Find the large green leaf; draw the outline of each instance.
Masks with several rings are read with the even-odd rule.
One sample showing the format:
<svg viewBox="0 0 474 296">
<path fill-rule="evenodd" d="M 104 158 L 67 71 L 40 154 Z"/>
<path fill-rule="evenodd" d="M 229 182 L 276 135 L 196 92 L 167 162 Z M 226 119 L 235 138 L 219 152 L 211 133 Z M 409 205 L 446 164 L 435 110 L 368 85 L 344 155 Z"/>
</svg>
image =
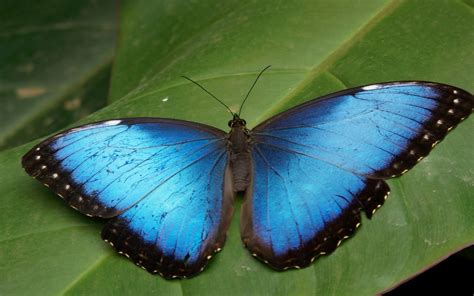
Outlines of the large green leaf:
<svg viewBox="0 0 474 296">
<path fill-rule="evenodd" d="M 77 1 L 69 1 L 51 0 L 41 1 L 3 0 L 0 5 L 0 96 L 2 104 L 0 111 L 0 148 L 12 147 L 55 131 L 77 120 L 105 105 L 109 86 L 110 71 L 115 43 L 115 4 L 114 0 L 98 1 L 89 0 Z"/>
<path fill-rule="evenodd" d="M 243 113 L 250 125 L 300 102 L 332 91 L 359 84 L 400 79 L 432 80 L 453 84 L 473 91 L 474 64 L 474 10 L 464 1 L 438 1 L 436 6 L 429 1 L 363 1 L 314 1 L 293 3 L 266 1 L 240 3 L 216 1 L 172 3 L 144 1 L 124 1 L 121 13 L 121 38 L 113 75 L 111 105 L 89 117 L 87 121 L 116 117 L 137 116 L 161 116 L 199 121 L 225 129 L 229 114 L 218 104 L 178 75 L 185 74 L 201 82 L 235 109 L 260 69 L 270 63 L 274 67 L 260 81 Z M 0 259 L 0 294 L 95 294 L 238 295 L 312 294 L 323 295 L 371 295 L 391 287 L 474 241 L 473 190 L 474 165 L 472 128 L 474 122 L 472 117 L 459 126 L 418 166 L 401 178 L 390 181 L 392 195 L 371 221 L 365 219 L 355 237 L 343 243 L 332 255 L 319 259 L 309 268 L 278 273 L 255 261 L 241 245 L 238 228 L 240 197 L 236 203 L 236 211 L 225 248 L 213 260 L 204 273 L 190 280 L 167 281 L 142 271 L 100 241 L 99 232 L 103 222 L 85 217 L 68 208 L 60 199 L 22 172 L 18 161 L 31 145 L 1 153 L 0 191 L 2 200 Z"/>
</svg>

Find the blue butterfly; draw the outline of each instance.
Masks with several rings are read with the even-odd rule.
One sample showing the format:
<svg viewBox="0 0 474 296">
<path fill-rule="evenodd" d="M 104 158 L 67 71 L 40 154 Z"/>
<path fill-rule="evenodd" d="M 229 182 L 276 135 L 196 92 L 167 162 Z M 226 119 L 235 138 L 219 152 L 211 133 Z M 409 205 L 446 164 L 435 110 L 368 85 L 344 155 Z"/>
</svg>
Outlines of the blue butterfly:
<svg viewBox="0 0 474 296">
<path fill-rule="evenodd" d="M 184 278 L 193 276 L 202 271 L 211 257 L 223 247 L 233 211 L 233 202 L 236 192 L 245 192 L 241 221 L 241 238 L 251 254 L 277 270 L 306 267 L 317 257 L 334 251 L 341 241 L 352 235 L 360 224 L 361 210 L 370 218 L 390 193 L 385 179 L 399 176 L 414 166 L 458 123 L 472 113 L 474 97 L 466 91 L 452 86 L 429 82 L 388 82 L 349 89 L 312 100 L 273 117 L 248 130 L 238 111 L 229 122 L 230 133 L 206 125 L 180 120 L 156 118 L 130 118 L 102 121 L 67 130 L 44 141 L 30 150 L 23 158 L 22 163 L 27 173 L 48 187 L 64 199 L 68 205 L 86 215 L 108 219 L 101 236 L 118 251 L 149 272 L 168 278 Z"/>
</svg>

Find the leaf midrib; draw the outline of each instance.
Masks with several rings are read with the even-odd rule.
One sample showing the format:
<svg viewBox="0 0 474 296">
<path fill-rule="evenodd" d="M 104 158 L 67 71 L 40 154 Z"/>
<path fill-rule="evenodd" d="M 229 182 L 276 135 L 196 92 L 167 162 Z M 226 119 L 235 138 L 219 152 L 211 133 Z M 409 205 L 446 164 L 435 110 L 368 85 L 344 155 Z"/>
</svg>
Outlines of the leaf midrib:
<svg viewBox="0 0 474 296">
<path fill-rule="evenodd" d="M 69 285 L 64 288 L 62 292 L 60 292 L 60 295 L 65 295 L 79 283 L 83 278 L 87 277 L 88 274 L 94 270 L 98 268 L 105 262 L 107 258 L 111 257 L 113 253 L 109 252 L 108 252 L 99 257 L 94 263 L 87 268 L 81 273 L 72 281 L 71 281 Z"/>
<path fill-rule="evenodd" d="M 318 64 L 313 66 L 308 73 L 307 77 L 305 78 L 299 83 L 293 87 L 290 87 L 291 91 L 273 104 L 273 106 L 263 111 L 261 115 L 256 118 L 256 122 L 261 122 L 265 119 L 270 117 L 283 107 L 302 90 L 313 82 L 316 77 L 324 72 L 351 48 L 354 44 L 360 40 L 374 27 L 387 16 L 395 11 L 404 1 L 392 0 L 378 11 L 364 24 L 354 31 L 354 33 L 341 43 L 341 45 L 332 52 Z M 345 83 L 333 73 L 330 74 L 332 76 L 345 85 Z"/>
<path fill-rule="evenodd" d="M 198 82 L 206 82 L 219 79 L 232 77 L 255 76 L 261 72 L 259 71 L 249 71 L 247 72 L 241 72 L 225 74 L 216 75 L 203 77 L 194 81 Z M 147 92 L 131 98 L 126 102 L 129 103 L 133 102 L 145 97 L 161 92 L 175 88 L 188 84 L 192 83 L 183 79 L 183 82 L 177 83 Z M 278 69 L 272 70 L 265 75 L 268 75 L 293 74 L 304 73 L 308 72 L 311 69 L 297 68 L 293 69 Z M 124 99 L 125 98 L 120 99 L 120 100 Z"/>
</svg>

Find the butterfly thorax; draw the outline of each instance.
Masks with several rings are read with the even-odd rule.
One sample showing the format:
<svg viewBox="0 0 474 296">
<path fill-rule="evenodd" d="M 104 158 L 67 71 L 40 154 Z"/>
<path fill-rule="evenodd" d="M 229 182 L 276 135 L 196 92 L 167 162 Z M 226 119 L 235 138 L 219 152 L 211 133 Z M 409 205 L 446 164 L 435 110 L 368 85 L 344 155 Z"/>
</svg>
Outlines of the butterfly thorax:
<svg viewBox="0 0 474 296">
<path fill-rule="evenodd" d="M 230 168 L 232 173 L 234 189 L 235 192 L 245 191 L 249 184 L 250 180 L 251 157 L 250 144 L 251 137 L 249 131 L 244 124 L 246 124 L 245 120 L 241 119 L 235 114 L 233 120 L 229 121 L 229 126 L 232 128 L 228 135 L 228 141 L 230 157 Z"/>
</svg>

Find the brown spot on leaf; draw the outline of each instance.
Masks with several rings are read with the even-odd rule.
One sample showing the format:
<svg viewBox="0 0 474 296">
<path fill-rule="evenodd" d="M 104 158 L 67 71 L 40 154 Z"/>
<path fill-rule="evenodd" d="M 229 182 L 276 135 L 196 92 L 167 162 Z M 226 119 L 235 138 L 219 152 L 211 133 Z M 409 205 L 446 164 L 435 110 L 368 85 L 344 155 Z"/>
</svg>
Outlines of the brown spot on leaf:
<svg viewBox="0 0 474 296">
<path fill-rule="evenodd" d="M 17 88 L 16 90 L 16 94 L 19 99 L 27 99 L 36 97 L 46 93 L 47 89 L 42 87 L 26 87 L 22 88 Z"/>
<path fill-rule="evenodd" d="M 68 100 L 64 102 L 64 109 L 68 111 L 72 111 L 78 109 L 81 105 L 81 98 L 77 97 L 70 100 Z"/>
</svg>

